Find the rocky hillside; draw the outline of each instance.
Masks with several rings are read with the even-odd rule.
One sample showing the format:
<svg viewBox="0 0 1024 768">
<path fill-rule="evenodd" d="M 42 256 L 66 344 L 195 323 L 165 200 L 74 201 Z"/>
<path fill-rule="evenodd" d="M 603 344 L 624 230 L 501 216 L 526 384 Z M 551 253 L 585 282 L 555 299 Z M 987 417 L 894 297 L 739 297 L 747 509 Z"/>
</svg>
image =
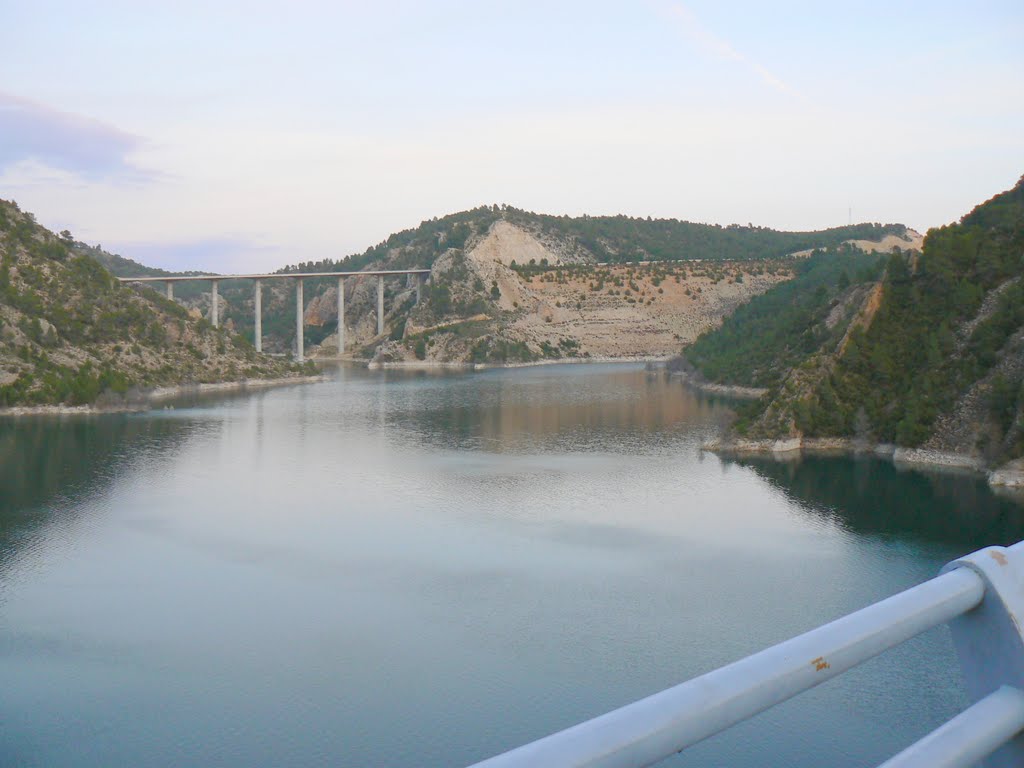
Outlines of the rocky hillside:
<svg viewBox="0 0 1024 768">
<path fill-rule="evenodd" d="M 39 225 L 12 202 L 0 201 L 0 407 L 23 405 L 118 403 L 158 386 L 277 377 L 298 372 L 298 367 L 256 354 L 249 344 L 227 331 L 215 329 L 183 307 L 149 291 L 137 292 L 120 284 L 94 259 L 76 251 L 68 237 L 58 237 Z"/>
<path fill-rule="evenodd" d="M 816 250 L 796 264 L 794 279 L 778 286 L 741 307 L 717 329 L 707 331 L 685 349 L 685 360 L 693 377 L 714 384 L 761 389 L 777 387 L 790 370 L 820 349 L 834 350 L 845 334 L 851 320 L 872 291 L 884 268 L 885 258 L 870 251 L 844 244 L 841 248 Z"/>
<path fill-rule="evenodd" d="M 263 286 L 263 350 L 271 354 L 290 355 L 295 351 L 294 319 L 295 315 L 295 294 L 291 285 L 284 281 L 268 281 Z M 254 331 L 254 314 L 253 282 L 249 280 L 226 280 L 219 283 L 218 311 L 220 324 L 227 330 L 252 340 Z M 106 251 L 101 247 L 74 240 L 70 233 L 64 232 L 61 236 L 75 254 L 87 256 L 97 261 L 114 275 L 120 277 L 142 276 L 155 277 L 212 274 L 208 272 L 173 272 L 145 265 L 124 256 Z M 210 321 L 211 315 L 211 286 L 207 281 L 175 283 L 174 301 Z M 306 343 L 319 343 L 323 336 L 315 324 L 306 332 Z M 163 284 L 138 284 L 139 289 L 163 293 Z M 313 289 L 323 288 L 315 281 L 311 281 Z"/>
<path fill-rule="evenodd" d="M 790 277 L 800 258 L 789 255 L 792 250 L 814 243 L 837 245 L 850 237 L 894 237 L 910 246 L 916 234 L 899 225 L 861 225 L 814 233 L 784 233 L 752 227 L 717 227 L 684 222 L 616 217 L 574 219 L 538 215 L 509 208 L 487 207 L 428 222 L 393 237 L 363 254 L 338 262 L 304 263 L 288 269 L 296 271 L 416 268 L 432 269 L 422 303 L 416 304 L 412 283 L 400 278 L 386 282 L 386 334 L 376 337 L 374 281 L 348 280 L 346 302 L 352 327 L 346 331 L 355 353 L 382 362 L 464 362 L 496 364 L 558 358 L 668 356 L 757 294 Z M 331 284 L 316 292 L 306 312 L 306 323 L 324 330 L 322 354 L 335 354 L 336 288 Z"/>
<path fill-rule="evenodd" d="M 978 206 L 958 223 L 928 232 L 921 255 L 895 252 L 888 258 L 878 283 L 850 286 L 832 296 L 829 306 L 848 306 L 839 329 L 803 350 L 774 382 L 769 395 L 745 411 L 735 427 L 739 438 L 763 439 L 851 438 L 866 444 L 883 443 L 917 450 L 938 460 L 992 467 L 1024 457 L 1024 178 L 1014 188 Z M 754 375 L 740 365 L 735 377 Z M 728 322 L 719 334 L 729 333 Z"/>
<path fill-rule="evenodd" d="M 746 300 L 791 275 L 791 264 L 783 259 L 748 262 L 659 262 L 643 265 L 599 265 L 583 260 L 582 255 L 544 243 L 532 233 L 506 221 L 498 221 L 480 238 L 467 244 L 465 249 L 450 249 L 435 261 L 422 303 L 410 305 L 386 343 L 369 340 L 377 362 L 452 361 L 494 365 L 543 359 L 666 356 L 709 325 L 715 324 Z"/>
</svg>

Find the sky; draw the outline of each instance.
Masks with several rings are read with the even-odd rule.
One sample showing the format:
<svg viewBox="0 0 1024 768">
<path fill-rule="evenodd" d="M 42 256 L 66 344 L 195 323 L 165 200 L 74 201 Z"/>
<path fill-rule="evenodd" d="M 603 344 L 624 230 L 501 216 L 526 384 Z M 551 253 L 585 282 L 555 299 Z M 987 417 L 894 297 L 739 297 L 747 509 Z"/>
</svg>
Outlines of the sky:
<svg viewBox="0 0 1024 768">
<path fill-rule="evenodd" d="M 0 198 L 12 199 L 48 227 L 156 267 L 240 273 L 353 254 L 430 218 L 493 202 L 551 214 L 620 214 L 813 230 L 855 221 L 901 222 L 921 231 L 954 221 L 978 203 L 1013 185 L 1024 173 L 1024 5 L 1019 0 L 959 2 L 635 2 L 499 0 L 268 2 L 262 0 L 79 2 L 0 0 Z"/>
</svg>

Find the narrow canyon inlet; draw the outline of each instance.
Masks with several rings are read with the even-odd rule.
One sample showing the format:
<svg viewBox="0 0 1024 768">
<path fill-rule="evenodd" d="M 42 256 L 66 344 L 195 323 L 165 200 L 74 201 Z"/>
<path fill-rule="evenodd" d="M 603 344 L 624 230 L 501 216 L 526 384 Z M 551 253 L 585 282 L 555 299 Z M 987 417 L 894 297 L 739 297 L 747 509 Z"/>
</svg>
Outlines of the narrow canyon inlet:
<svg viewBox="0 0 1024 768">
<path fill-rule="evenodd" d="M 696 395 L 668 374 L 635 365 L 594 364 L 444 374 L 339 368 L 324 383 L 190 402 L 143 414 L 0 421 L 0 764 L 15 766 L 459 766 L 474 762 L 693 677 L 928 579 L 952 558 L 985 545 L 1013 543 L 1024 533 L 1024 508 L 973 475 L 902 471 L 878 458 L 728 461 L 699 450 L 729 420 L 728 404 Z M 967 703 L 947 630 L 943 627 L 663 763 L 670 766 L 835 767 L 875 765 L 955 715 Z"/>
</svg>

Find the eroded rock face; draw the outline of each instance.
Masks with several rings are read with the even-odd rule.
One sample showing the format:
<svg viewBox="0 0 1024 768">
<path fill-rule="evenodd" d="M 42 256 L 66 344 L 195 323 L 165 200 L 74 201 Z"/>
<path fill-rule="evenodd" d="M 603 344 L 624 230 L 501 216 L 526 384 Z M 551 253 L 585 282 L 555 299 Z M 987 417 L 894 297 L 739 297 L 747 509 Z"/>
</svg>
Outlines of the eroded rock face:
<svg viewBox="0 0 1024 768">
<path fill-rule="evenodd" d="M 467 259 L 472 269 L 482 281 L 489 292 L 496 286 L 498 290 L 497 304 L 500 310 L 510 311 L 516 308 L 533 307 L 537 302 L 533 292 L 526 288 L 519 276 L 508 265 L 514 261 L 518 264 L 528 264 L 531 259 L 539 263 L 543 258 L 554 264 L 562 263 L 559 256 L 546 248 L 530 234 L 506 222 L 497 222 L 491 229 L 489 235 L 467 254 Z"/>
<path fill-rule="evenodd" d="M 891 253 L 895 247 L 905 251 L 912 250 L 920 252 L 923 248 L 924 237 L 916 231 L 908 228 L 903 236 L 891 234 L 884 236 L 880 241 L 860 240 L 851 240 L 845 241 L 868 253 Z"/>
<path fill-rule="evenodd" d="M 303 317 L 305 325 L 321 326 L 337 322 L 337 287 L 330 287 L 323 293 L 308 302 Z"/>
<path fill-rule="evenodd" d="M 479 262 L 497 262 L 501 264 L 508 265 L 513 261 L 521 265 L 529 264 L 532 259 L 539 265 L 545 258 L 550 265 L 560 265 L 566 262 L 560 253 L 547 247 L 532 235 L 519 227 L 505 221 L 498 221 L 492 225 L 486 237 L 474 247 L 470 253 Z"/>
</svg>

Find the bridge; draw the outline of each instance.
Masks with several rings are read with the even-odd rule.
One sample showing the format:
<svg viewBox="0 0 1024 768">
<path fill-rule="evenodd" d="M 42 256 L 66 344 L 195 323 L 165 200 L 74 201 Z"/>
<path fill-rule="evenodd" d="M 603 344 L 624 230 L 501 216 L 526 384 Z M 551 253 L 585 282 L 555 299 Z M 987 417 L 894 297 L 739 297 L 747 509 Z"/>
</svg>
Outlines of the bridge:
<svg viewBox="0 0 1024 768">
<path fill-rule="evenodd" d="M 989 547 L 949 563 L 938 577 L 861 610 L 741 660 L 588 721 L 476 764 L 470 768 L 634 768 L 649 766 L 823 682 L 939 624 L 948 622 L 972 706 L 884 763 L 880 768 L 967 768 L 983 761 L 984 768 L 1024 767 L 1024 631 L 1018 617 L 1024 618 L 1024 541 L 1010 547 Z"/>
<path fill-rule="evenodd" d="M 211 322 L 214 327 L 219 327 L 218 294 L 218 283 L 223 280 L 254 280 L 254 345 L 257 352 L 262 352 L 262 284 L 264 280 L 280 279 L 296 281 L 296 362 L 304 361 L 304 313 L 303 280 L 309 278 L 337 277 L 338 355 L 345 354 L 345 315 L 344 282 L 346 277 L 377 277 L 377 335 L 384 332 L 384 278 L 388 276 L 415 275 L 416 301 L 420 301 L 423 282 L 430 273 L 430 269 L 410 269 L 404 270 L 357 271 L 254 274 L 117 277 L 121 283 L 166 283 L 166 297 L 173 301 L 173 285 L 178 282 L 207 281 L 211 283 Z"/>
</svg>

